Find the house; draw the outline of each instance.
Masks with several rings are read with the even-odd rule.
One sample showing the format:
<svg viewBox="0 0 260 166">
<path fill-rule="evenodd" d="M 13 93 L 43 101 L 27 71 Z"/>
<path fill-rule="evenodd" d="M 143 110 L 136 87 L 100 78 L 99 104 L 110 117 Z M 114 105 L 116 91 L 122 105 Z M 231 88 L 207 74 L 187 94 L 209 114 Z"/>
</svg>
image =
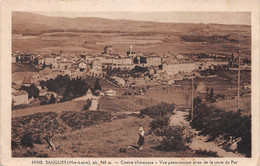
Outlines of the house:
<svg viewBox="0 0 260 166">
<path fill-rule="evenodd" d="M 30 85 L 34 83 L 33 77 L 31 76 L 24 76 L 23 80 L 22 85 L 29 87 Z"/>
<path fill-rule="evenodd" d="M 125 86 L 126 82 L 125 80 L 121 78 L 116 76 L 112 76 L 111 78 L 117 85 L 121 86 Z"/>
<path fill-rule="evenodd" d="M 116 91 L 115 91 L 111 89 L 109 91 L 108 89 L 105 93 L 105 96 L 116 96 Z"/>
<path fill-rule="evenodd" d="M 89 55 L 90 56 L 86 56 L 85 59 L 85 60 L 87 64 L 91 64 L 94 59 L 95 61 L 96 57 Z"/>
<path fill-rule="evenodd" d="M 39 71 L 39 80 L 45 80 L 45 81 L 53 77 L 52 74 L 52 70 L 48 67 L 44 68 L 43 70 Z"/>
<path fill-rule="evenodd" d="M 87 67 L 87 63 L 82 61 L 78 64 L 78 66 L 80 70 L 81 71 L 85 70 Z"/>
<path fill-rule="evenodd" d="M 158 66 L 162 64 L 162 59 L 160 57 L 152 56 L 154 57 L 149 57 L 146 59 L 147 65 L 148 66 Z"/>
<path fill-rule="evenodd" d="M 16 63 L 16 56 L 12 56 L 12 63 Z"/>
<path fill-rule="evenodd" d="M 94 111 L 98 110 L 99 104 L 98 103 L 98 99 L 92 99 L 91 102 L 91 106 L 90 104 L 89 110 Z"/>
<path fill-rule="evenodd" d="M 45 56 L 44 59 L 45 66 L 46 65 L 52 65 L 54 63 L 55 59 L 53 57 L 49 56 Z"/>
<path fill-rule="evenodd" d="M 72 66 L 72 61 L 67 61 L 65 60 L 58 63 L 59 68 L 58 66 L 59 69 L 63 69 L 66 70 Z"/>
<path fill-rule="evenodd" d="M 12 92 L 12 101 L 14 106 L 25 104 L 28 104 L 29 103 L 28 98 L 28 93 L 25 91 L 20 91 L 16 92 Z"/>
<path fill-rule="evenodd" d="M 44 58 L 38 58 L 38 63 L 39 65 L 43 65 L 44 63 Z"/>
<path fill-rule="evenodd" d="M 175 56 L 177 59 L 184 59 L 184 56 L 179 54 Z"/>
<path fill-rule="evenodd" d="M 105 46 L 104 50 L 104 54 L 110 55 L 113 54 L 113 48 L 111 44 L 106 46 Z"/>
<path fill-rule="evenodd" d="M 13 85 L 12 86 L 12 92 L 18 92 L 21 87 L 21 85 L 15 84 Z"/>
<path fill-rule="evenodd" d="M 56 61 L 52 63 L 52 69 L 59 69 L 59 65 L 57 61 Z"/>
<path fill-rule="evenodd" d="M 151 67 L 152 68 L 147 69 L 149 70 L 149 74 L 152 75 L 155 73 L 155 69 Z"/>
<path fill-rule="evenodd" d="M 197 69 L 199 67 L 195 64 L 197 63 L 175 63 L 171 64 L 165 63 L 162 65 L 162 71 L 167 73 L 169 75 L 174 75 L 180 73 L 184 73 L 191 72 Z"/>
<path fill-rule="evenodd" d="M 243 89 L 251 89 L 251 84 L 247 83 L 244 83 L 243 85 Z"/>
<path fill-rule="evenodd" d="M 102 64 L 100 60 L 98 59 L 96 59 L 92 61 L 92 69 L 101 70 L 102 70 Z"/>
<path fill-rule="evenodd" d="M 100 76 L 102 73 L 102 62 L 101 64 L 100 60 L 96 59 L 92 61 L 92 67 L 89 72 L 90 72 L 90 75 L 93 76 Z"/>
</svg>

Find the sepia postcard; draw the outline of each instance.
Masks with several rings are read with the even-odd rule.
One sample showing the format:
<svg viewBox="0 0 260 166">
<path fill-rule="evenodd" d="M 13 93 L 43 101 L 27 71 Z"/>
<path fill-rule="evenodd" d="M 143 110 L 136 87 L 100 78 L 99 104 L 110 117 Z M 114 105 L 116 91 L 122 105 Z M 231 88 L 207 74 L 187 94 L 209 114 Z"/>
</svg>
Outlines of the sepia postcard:
<svg viewBox="0 0 260 166">
<path fill-rule="evenodd" d="M 3 0 L 1 4 L 1 119 L 1 166 L 25 165 L 83 165 L 138 165 L 176 165 L 180 166 L 199 165 L 219 166 L 223 165 L 238 166 L 243 165 L 256 166 L 260 164 L 259 147 L 259 108 L 260 61 L 259 54 L 259 0 L 244 1 L 222 0 L 218 1 L 142 0 L 126 0 L 118 1 L 106 0 L 90 1 L 55 0 L 51 1 L 37 0 Z"/>
</svg>

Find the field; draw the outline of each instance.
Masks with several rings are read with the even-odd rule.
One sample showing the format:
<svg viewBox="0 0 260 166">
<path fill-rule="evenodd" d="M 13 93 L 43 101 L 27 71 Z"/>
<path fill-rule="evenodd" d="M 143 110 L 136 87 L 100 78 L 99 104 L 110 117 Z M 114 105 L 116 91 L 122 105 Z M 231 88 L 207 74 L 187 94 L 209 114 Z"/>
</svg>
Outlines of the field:
<svg viewBox="0 0 260 166">
<path fill-rule="evenodd" d="M 12 81 L 14 82 L 18 81 L 22 81 L 23 80 L 25 76 L 31 76 L 36 75 L 38 70 L 32 66 L 30 65 L 24 64 L 20 64 L 12 63 Z"/>
<path fill-rule="evenodd" d="M 99 54 L 103 49 L 106 44 L 113 44 L 114 52 L 125 55 L 130 45 L 133 45 L 134 51 L 146 53 L 164 53 L 171 52 L 177 54 L 190 54 L 191 52 L 198 53 L 204 52 L 218 54 L 229 55 L 241 49 L 241 56 L 250 58 L 251 53 L 250 48 L 250 26 L 236 25 L 201 24 L 188 24 L 166 23 L 146 22 L 127 20 L 113 20 L 97 18 L 67 18 L 51 17 L 28 13 L 13 12 L 13 17 L 12 28 L 13 33 L 12 40 L 12 51 L 23 51 L 27 50 L 41 52 L 57 52 L 61 51 L 76 52 L 85 52 Z M 239 47 L 236 43 L 237 41 L 241 43 Z"/>
<path fill-rule="evenodd" d="M 222 110 L 229 111 L 235 111 L 237 108 L 237 101 L 236 99 L 232 99 L 230 100 L 226 100 L 218 101 L 212 104 L 211 105 L 217 108 L 224 109 Z M 251 97 L 244 97 L 239 100 L 240 109 L 242 110 L 242 115 L 251 115 Z"/>
</svg>

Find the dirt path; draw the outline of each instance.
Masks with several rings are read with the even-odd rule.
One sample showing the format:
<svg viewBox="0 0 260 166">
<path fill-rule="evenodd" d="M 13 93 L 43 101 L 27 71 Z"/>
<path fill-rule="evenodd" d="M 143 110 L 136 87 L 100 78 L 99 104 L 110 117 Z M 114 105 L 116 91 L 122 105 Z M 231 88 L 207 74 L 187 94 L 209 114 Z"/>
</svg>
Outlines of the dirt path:
<svg viewBox="0 0 260 166">
<path fill-rule="evenodd" d="M 202 149 L 200 150 L 205 150 L 209 151 L 209 150 L 217 152 L 218 156 L 223 157 L 244 157 L 244 156 L 240 154 L 236 154 L 232 152 L 228 152 L 223 149 L 215 143 L 211 141 L 212 142 L 205 142 L 207 141 L 207 137 L 206 136 L 198 135 L 199 131 L 197 131 L 194 129 L 192 129 L 192 133 L 193 132 L 196 134 L 192 141 L 191 145 L 190 143 L 190 148 L 193 150 L 197 150 Z M 189 125 L 189 123 L 186 119 L 186 117 L 188 114 L 188 112 L 179 111 L 175 111 L 175 114 L 170 117 L 170 125 L 176 125 L 184 123 Z"/>
</svg>

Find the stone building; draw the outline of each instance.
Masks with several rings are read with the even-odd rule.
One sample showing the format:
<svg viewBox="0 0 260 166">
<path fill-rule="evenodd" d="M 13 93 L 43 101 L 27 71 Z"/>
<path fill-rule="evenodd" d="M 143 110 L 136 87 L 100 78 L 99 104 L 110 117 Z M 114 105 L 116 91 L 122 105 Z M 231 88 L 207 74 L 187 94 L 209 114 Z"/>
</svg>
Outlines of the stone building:
<svg viewBox="0 0 260 166">
<path fill-rule="evenodd" d="M 167 73 L 169 75 L 174 75 L 180 73 L 184 73 L 191 72 L 197 69 L 199 67 L 195 64 L 197 63 L 175 63 L 171 64 L 165 63 L 162 65 L 162 71 Z"/>
<path fill-rule="evenodd" d="M 14 106 L 25 104 L 28 104 L 29 103 L 28 98 L 28 93 L 25 91 L 20 91 L 16 92 L 12 92 L 12 101 Z"/>
<path fill-rule="evenodd" d="M 113 48 L 111 44 L 106 46 L 105 45 L 104 52 L 104 53 L 108 55 L 112 55 L 113 53 Z"/>
</svg>

